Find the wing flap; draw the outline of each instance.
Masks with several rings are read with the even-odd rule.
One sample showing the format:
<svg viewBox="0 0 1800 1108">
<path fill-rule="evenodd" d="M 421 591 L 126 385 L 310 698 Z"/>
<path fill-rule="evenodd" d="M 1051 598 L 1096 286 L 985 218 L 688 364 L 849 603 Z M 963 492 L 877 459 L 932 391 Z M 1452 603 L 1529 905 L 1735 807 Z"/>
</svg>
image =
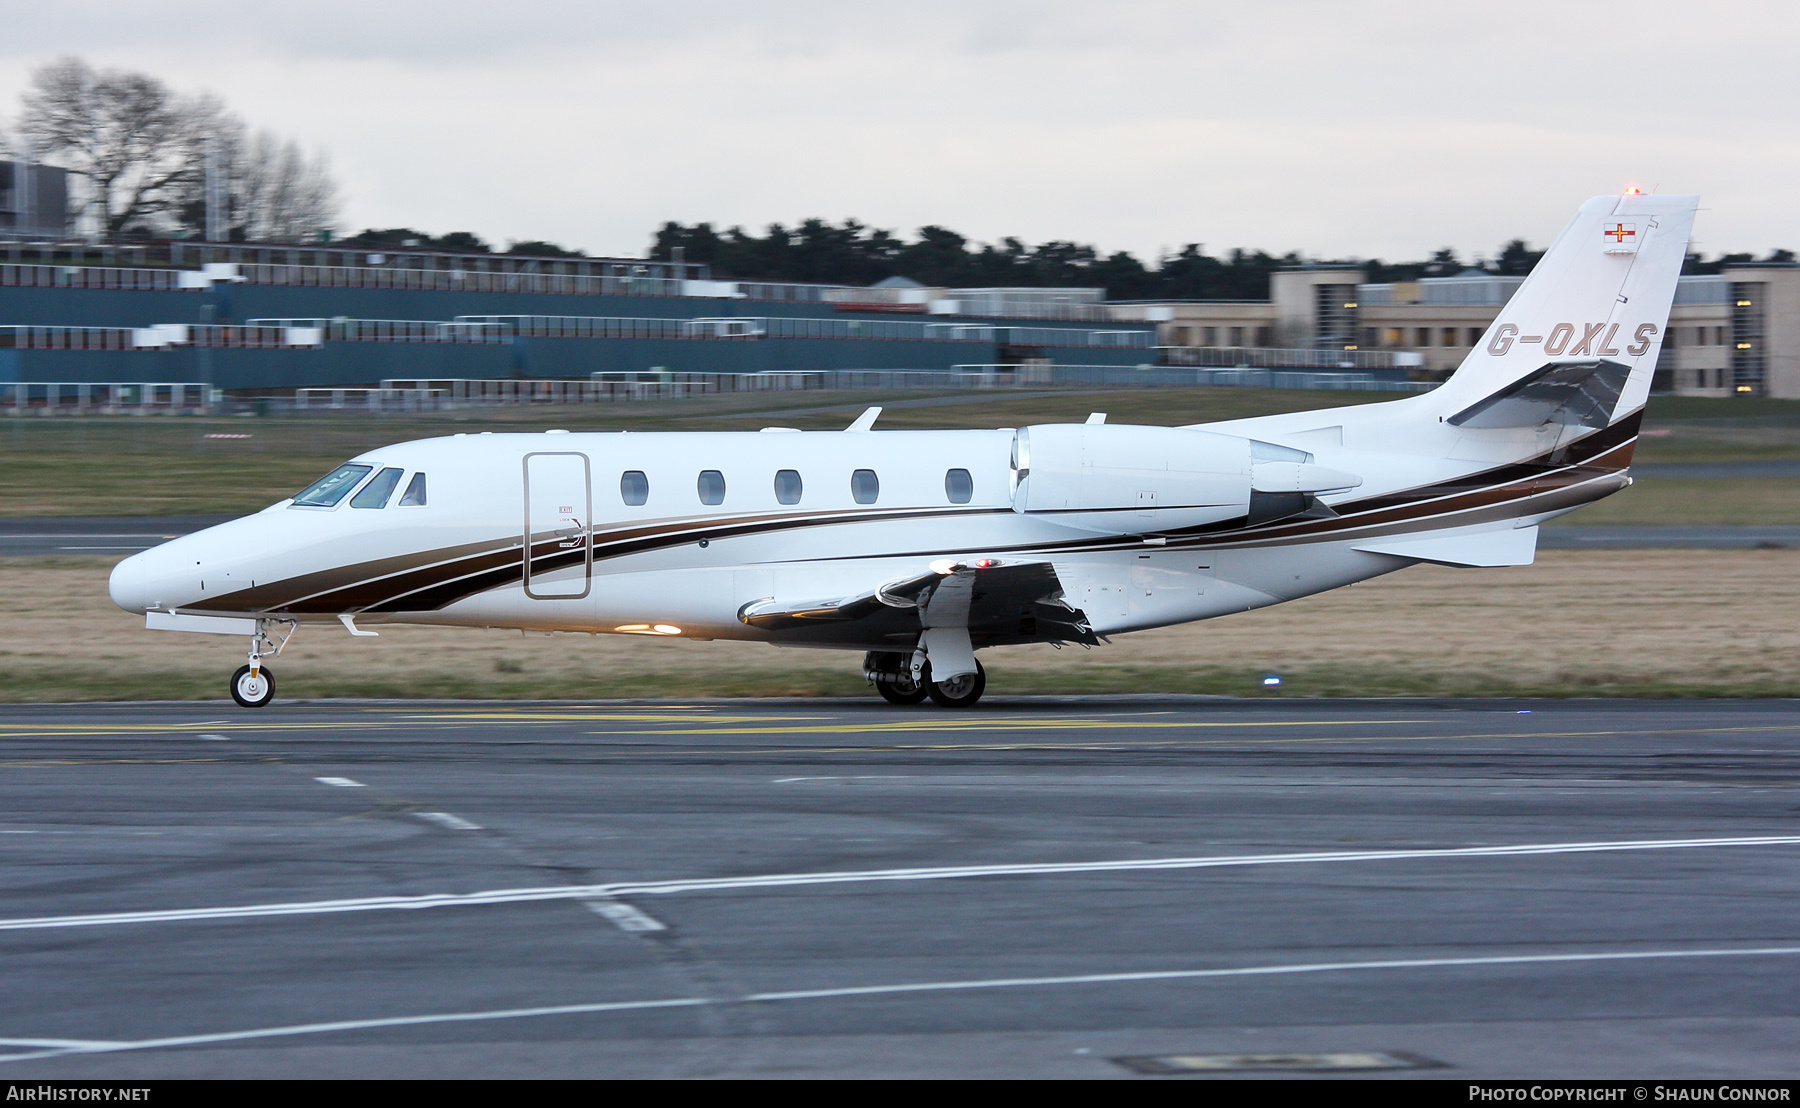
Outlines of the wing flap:
<svg viewBox="0 0 1800 1108">
<path fill-rule="evenodd" d="M 779 631 L 896 617 L 910 630 L 922 631 L 928 626 L 965 625 L 976 642 L 1072 641 L 1092 645 L 1099 642 L 1082 611 L 1066 603 L 1055 568 L 1048 562 L 1004 563 L 985 558 L 969 564 L 946 559 L 933 562 L 926 572 L 883 582 L 867 591 L 847 597 L 793 602 L 772 596 L 747 603 L 737 612 L 740 622 L 762 630 Z M 955 577 L 955 589 L 942 588 Z M 933 603 L 941 598 L 945 602 L 934 611 Z"/>
</svg>

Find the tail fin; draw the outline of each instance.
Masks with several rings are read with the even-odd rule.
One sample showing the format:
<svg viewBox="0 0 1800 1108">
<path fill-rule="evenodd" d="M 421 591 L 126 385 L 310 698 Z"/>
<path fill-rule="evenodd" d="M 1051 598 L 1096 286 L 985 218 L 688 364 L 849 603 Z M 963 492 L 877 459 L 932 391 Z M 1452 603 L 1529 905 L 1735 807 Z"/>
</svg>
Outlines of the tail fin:
<svg viewBox="0 0 1800 1108">
<path fill-rule="evenodd" d="M 1600 428 L 1635 414 L 1647 399 L 1697 206 L 1696 196 L 1626 195 L 1597 197 L 1585 202 L 1451 378 L 1430 396 L 1446 421 L 1465 426 L 1520 426 L 1544 421 L 1547 409 L 1557 409 L 1559 420 Z"/>
</svg>

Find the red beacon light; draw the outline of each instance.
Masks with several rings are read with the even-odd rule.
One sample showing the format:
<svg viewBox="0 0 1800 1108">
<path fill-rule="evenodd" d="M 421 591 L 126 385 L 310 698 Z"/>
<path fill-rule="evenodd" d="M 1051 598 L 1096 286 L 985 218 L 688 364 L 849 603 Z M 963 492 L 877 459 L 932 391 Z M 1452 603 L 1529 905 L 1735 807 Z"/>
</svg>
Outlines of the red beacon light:
<svg viewBox="0 0 1800 1108">
<path fill-rule="evenodd" d="M 1630 186 L 1624 191 L 1628 195 L 1642 195 L 1642 190 L 1635 186 Z"/>
</svg>

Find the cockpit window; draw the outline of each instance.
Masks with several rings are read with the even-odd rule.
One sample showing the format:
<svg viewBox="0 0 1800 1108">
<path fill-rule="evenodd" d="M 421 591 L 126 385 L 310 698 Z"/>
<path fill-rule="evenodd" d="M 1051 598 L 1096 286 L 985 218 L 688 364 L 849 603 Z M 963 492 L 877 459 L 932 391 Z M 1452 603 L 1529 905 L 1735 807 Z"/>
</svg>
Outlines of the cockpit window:
<svg viewBox="0 0 1800 1108">
<path fill-rule="evenodd" d="M 355 508 L 385 508 L 403 473 L 401 468 L 388 467 L 383 469 L 352 498 L 351 505 Z"/>
<path fill-rule="evenodd" d="M 293 497 L 293 506 L 334 507 L 374 468 L 368 465 L 348 464 L 341 466 Z"/>
<path fill-rule="evenodd" d="M 399 506 L 425 506 L 427 502 L 427 490 L 426 475 L 422 472 L 417 472 L 413 476 L 399 502 Z"/>
</svg>

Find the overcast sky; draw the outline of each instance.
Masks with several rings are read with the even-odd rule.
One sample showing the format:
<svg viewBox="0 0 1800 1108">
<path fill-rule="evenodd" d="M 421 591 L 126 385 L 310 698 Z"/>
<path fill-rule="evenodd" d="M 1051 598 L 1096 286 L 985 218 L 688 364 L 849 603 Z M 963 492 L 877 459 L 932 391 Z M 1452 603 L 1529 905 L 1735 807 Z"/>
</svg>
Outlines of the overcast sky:
<svg viewBox="0 0 1800 1108">
<path fill-rule="evenodd" d="M 1260 0 L 1256 3 L 771 0 L 755 3 L 581 0 L 193 3 L 0 0 L 0 119 L 13 114 L 31 68 L 64 54 L 150 72 L 185 90 L 213 90 L 247 118 L 327 151 L 344 189 L 344 227 L 407 225 L 432 233 L 469 229 L 492 241 L 548 239 L 599 254 L 639 255 L 662 220 L 746 225 L 849 216 L 906 234 L 933 222 L 983 240 L 1069 238 L 1150 257 L 1185 244 L 1416 259 L 1443 245 L 1486 255 L 1515 235 L 1542 245 L 1586 196 L 1631 186 L 1703 195 L 1696 247 L 1708 253 L 1800 246 L 1797 216 L 1800 4 L 1752 1 L 1591 3 L 1586 0 Z"/>
</svg>

